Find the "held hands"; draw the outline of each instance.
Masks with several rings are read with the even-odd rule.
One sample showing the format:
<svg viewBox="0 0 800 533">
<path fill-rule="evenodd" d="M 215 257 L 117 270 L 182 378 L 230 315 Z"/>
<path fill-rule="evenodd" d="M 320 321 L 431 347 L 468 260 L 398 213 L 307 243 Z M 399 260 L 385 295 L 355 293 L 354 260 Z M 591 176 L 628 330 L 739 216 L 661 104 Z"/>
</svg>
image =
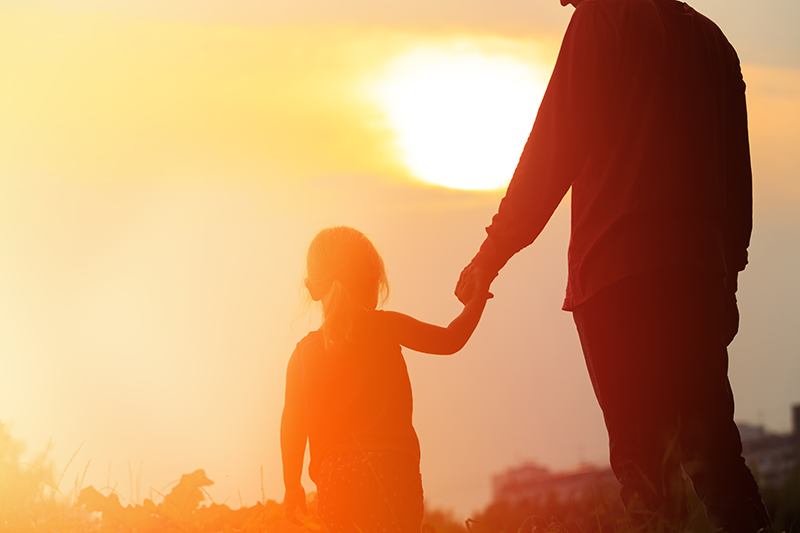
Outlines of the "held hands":
<svg viewBox="0 0 800 533">
<path fill-rule="evenodd" d="M 491 299 L 494 295 L 489 290 L 491 284 L 496 274 L 492 276 L 487 273 L 480 267 L 470 263 L 461 273 L 455 290 L 455 294 L 461 303 L 465 305 L 475 299 Z"/>
<path fill-rule="evenodd" d="M 306 495 L 302 486 L 298 483 L 295 487 L 287 488 L 285 493 L 284 500 L 285 509 L 283 510 L 288 521 L 293 524 L 299 526 L 303 525 L 302 521 L 296 515 L 298 508 L 302 514 L 308 514 L 306 503 Z"/>
</svg>

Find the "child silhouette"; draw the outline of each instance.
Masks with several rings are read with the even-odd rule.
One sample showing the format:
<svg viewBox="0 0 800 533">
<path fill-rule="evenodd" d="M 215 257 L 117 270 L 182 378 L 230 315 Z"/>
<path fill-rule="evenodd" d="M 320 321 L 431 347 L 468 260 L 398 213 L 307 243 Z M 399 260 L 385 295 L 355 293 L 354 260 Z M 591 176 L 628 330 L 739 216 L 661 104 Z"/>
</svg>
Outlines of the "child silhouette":
<svg viewBox="0 0 800 533">
<path fill-rule="evenodd" d="M 423 493 L 419 468 L 420 452 L 418 439 L 412 424 L 412 391 L 401 347 L 432 354 L 449 355 L 462 349 L 477 325 L 490 294 L 488 277 L 477 277 L 476 289 L 458 316 L 446 328 L 426 323 L 401 313 L 376 309 L 389 293 L 383 261 L 371 241 L 362 232 L 341 225 L 320 231 L 310 244 L 307 255 L 305 285 L 312 300 L 322 305 L 322 324 L 319 330 L 308 333 L 297 345 L 287 366 L 285 401 L 281 424 L 281 444 L 285 490 L 285 516 L 298 525 L 297 510 L 305 511 L 305 492 L 300 482 L 307 441 L 310 449 L 309 475 L 318 488 L 317 511 L 330 533 L 383 532 L 420 533 L 423 510 Z"/>
</svg>

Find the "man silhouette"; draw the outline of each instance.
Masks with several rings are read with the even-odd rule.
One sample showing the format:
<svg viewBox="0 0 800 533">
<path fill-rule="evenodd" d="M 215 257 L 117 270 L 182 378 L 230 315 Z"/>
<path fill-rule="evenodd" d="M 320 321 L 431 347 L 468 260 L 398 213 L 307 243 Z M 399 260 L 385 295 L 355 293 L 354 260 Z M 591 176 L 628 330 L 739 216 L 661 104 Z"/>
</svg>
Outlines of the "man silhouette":
<svg viewBox="0 0 800 533">
<path fill-rule="evenodd" d="M 641 523 L 680 528 L 688 515 L 681 469 L 688 474 L 711 519 L 727 533 L 751 533 L 770 526 L 755 480 L 741 457 L 741 440 L 733 418 L 733 399 L 727 375 L 727 346 L 738 331 L 737 275 L 745 267 L 752 224 L 752 188 L 744 85 L 736 52 L 713 22 L 677 0 L 560 0 L 575 6 L 547 91 L 513 177 L 477 255 L 462 273 L 455 294 L 466 302 L 479 272 L 495 275 L 512 256 L 535 240 L 568 190 L 572 188 L 572 226 L 568 257 L 569 269 L 564 309 L 573 313 L 591 380 L 608 429 L 611 465 L 622 486 L 621 495 L 630 516 Z"/>
</svg>

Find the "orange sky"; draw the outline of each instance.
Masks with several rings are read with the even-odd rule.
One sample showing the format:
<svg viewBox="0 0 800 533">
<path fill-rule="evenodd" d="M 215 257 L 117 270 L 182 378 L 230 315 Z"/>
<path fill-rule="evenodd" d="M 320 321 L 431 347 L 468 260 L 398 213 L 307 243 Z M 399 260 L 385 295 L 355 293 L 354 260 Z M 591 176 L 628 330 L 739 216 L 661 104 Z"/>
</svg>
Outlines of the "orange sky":
<svg viewBox="0 0 800 533">
<path fill-rule="evenodd" d="M 123 497 L 137 496 L 128 473 L 142 471 L 139 498 L 196 468 L 206 468 L 215 501 L 250 504 L 260 497 L 259 466 L 263 465 L 267 498 L 282 498 L 277 432 L 286 360 L 309 323 L 296 319 L 302 254 L 314 231 L 329 224 L 351 224 L 370 234 L 384 255 L 394 291 L 388 307 L 444 324 L 460 309 L 451 292 L 459 271 L 475 252 L 502 193 L 460 191 L 422 185 L 405 166 L 385 113 L 368 91 L 400 54 L 420 46 L 515 58 L 547 77 L 568 12 L 552 1 L 541 9 L 509 1 L 508 11 L 528 14 L 536 31 L 526 35 L 519 20 L 484 17 L 476 2 L 463 2 L 451 26 L 443 22 L 453 3 L 429 1 L 431 12 L 387 4 L 402 14 L 389 26 L 386 13 L 345 1 L 338 20 L 326 2 L 306 22 L 298 8 L 281 2 L 274 22 L 254 3 L 201 3 L 195 12 L 177 1 L 107 9 L 87 0 L 67 9 L 44 1 L 35 12 L 6 7 L 0 18 L 0 287 L 0 418 L 36 452 L 53 437 L 53 456 L 60 467 L 85 442 L 65 478 L 71 484 L 90 460 L 86 483 L 115 485 Z M 562 207 L 538 242 L 514 259 L 496 282 L 484 322 L 464 352 L 443 360 L 408 352 L 423 459 L 422 465 L 428 502 L 465 514 L 488 503 L 490 475 L 526 459 L 565 469 L 584 460 L 603 463 L 606 453 L 603 423 L 591 393 L 570 315 L 559 310 L 566 276 L 567 213 Z M 787 429 L 789 404 L 796 401 L 800 342 L 793 324 L 800 228 L 800 162 L 800 58 L 782 33 L 760 45 L 727 14 L 748 82 L 757 217 L 749 268 L 742 277 L 742 331 L 732 350 L 731 374 L 741 418 Z M 747 27 L 773 24 L 774 12 Z"/>
</svg>

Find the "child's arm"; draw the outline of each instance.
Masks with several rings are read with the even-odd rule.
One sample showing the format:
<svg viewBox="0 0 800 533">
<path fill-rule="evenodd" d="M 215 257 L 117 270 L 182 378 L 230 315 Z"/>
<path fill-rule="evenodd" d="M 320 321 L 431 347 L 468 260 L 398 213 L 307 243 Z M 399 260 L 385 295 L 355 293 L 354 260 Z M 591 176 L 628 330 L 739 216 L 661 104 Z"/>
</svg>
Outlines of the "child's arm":
<svg viewBox="0 0 800 533">
<path fill-rule="evenodd" d="M 468 341 L 478 324 L 488 299 L 493 297 L 489 290 L 490 279 L 484 276 L 480 278 L 480 282 L 460 313 L 446 328 L 423 322 L 401 313 L 393 312 L 386 312 L 389 325 L 400 344 L 410 349 L 425 353 L 441 355 L 450 355 L 459 351 Z"/>
<path fill-rule="evenodd" d="M 302 525 L 301 521 L 297 519 L 296 512 L 298 507 L 302 513 L 307 513 L 304 490 L 301 483 L 301 479 L 307 439 L 307 431 L 302 391 L 301 371 L 298 358 L 293 354 L 287 367 L 285 401 L 281 421 L 280 435 L 285 493 L 284 500 L 286 517 L 293 524 Z"/>
</svg>

